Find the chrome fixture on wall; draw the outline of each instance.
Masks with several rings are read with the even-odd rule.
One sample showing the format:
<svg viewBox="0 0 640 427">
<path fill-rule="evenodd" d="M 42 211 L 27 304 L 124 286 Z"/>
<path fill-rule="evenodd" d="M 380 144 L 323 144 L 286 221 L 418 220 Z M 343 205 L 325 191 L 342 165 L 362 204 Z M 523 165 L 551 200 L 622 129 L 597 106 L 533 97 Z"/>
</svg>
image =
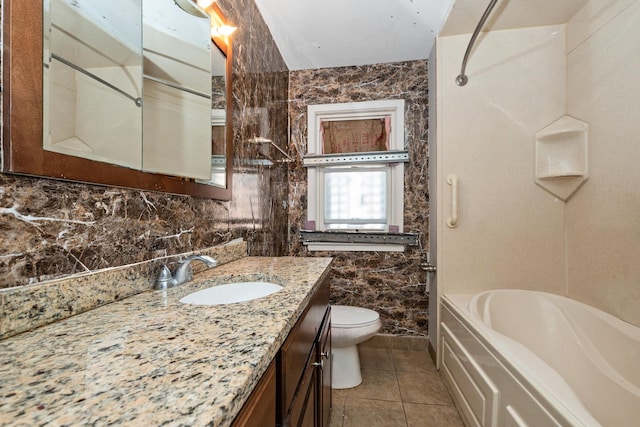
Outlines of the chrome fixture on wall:
<svg viewBox="0 0 640 427">
<path fill-rule="evenodd" d="M 475 29 L 465 52 L 461 67 L 461 73 L 456 77 L 455 81 L 458 86 L 462 86 L 466 85 L 468 81 L 468 77 L 465 73 L 468 58 L 478 35 L 492 11 L 494 7 L 498 0 L 491 0 L 489 4 L 485 10 L 478 24 Z"/>
</svg>

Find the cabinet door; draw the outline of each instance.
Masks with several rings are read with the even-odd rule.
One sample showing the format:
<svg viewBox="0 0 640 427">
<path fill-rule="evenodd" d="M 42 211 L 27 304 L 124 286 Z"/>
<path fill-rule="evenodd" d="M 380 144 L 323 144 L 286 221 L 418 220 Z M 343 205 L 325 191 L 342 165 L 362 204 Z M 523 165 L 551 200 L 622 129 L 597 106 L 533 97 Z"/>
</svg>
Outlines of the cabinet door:
<svg viewBox="0 0 640 427">
<path fill-rule="evenodd" d="M 331 349 L 331 311 L 329 306 L 327 311 L 321 332 L 319 336 L 319 341 L 317 358 L 318 368 L 318 386 L 319 400 L 318 425 L 322 427 L 329 426 L 330 421 L 332 390 L 331 385 L 332 370 Z"/>
<path fill-rule="evenodd" d="M 238 415 L 234 421 L 231 427 L 274 427 L 276 424 L 276 374 L 275 363 L 272 362 Z"/>
<path fill-rule="evenodd" d="M 317 382 L 317 376 L 312 374 L 311 380 L 303 408 L 303 411 L 296 425 L 299 427 L 316 427 L 317 415 L 317 402 L 318 398 L 317 391 L 318 387 Z"/>
<path fill-rule="evenodd" d="M 304 313 L 293 328 L 282 347 L 278 355 L 278 364 L 280 383 L 278 392 L 279 396 L 279 414 L 284 417 L 290 410 L 291 403 L 298 388 L 310 359 L 315 359 L 315 351 L 313 347 L 317 341 L 329 304 L 329 283 L 326 279 L 311 299 Z"/>
<path fill-rule="evenodd" d="M 299 427 L 312 427 L 316 426 L 317 414 L 316 409 L 317 405 L 318 391 L 316 368 L 315 361 L 316 348 L 314 344 L 311 355 L 308 359 L 299 384 L 290 406 L 290 410 L 283 423 L 284 426 Z"/>
</svg>

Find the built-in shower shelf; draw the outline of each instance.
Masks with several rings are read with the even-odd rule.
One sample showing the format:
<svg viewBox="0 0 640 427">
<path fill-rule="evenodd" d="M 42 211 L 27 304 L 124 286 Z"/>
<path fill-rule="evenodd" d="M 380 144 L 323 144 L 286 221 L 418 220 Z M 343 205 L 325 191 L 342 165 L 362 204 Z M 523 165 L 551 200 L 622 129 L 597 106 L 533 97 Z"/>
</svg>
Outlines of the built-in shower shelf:
<svg viewBox="0 0 640 427">
<path fill-rule="evenodd" d="M 555 142 L 561 142 L 572 138 L 581 137 L 582 131 L 573 129 L 559 129 L 554 131 L 554 133 L 546 134 L 539 137 L 539 140 L 542 142 L 554 143 Z"/>
<path fill-rule="evenodd" d="M 543 175 L 537 176 L 538 179 L 545 180 L 555 179 L 570 178 L 581 178 L 585 176 L 585 172 L 559 172 L 554 174 L 548 175 Z"/>
<path fill-rule="evenodd" d="M 588 125 L 580 120 L 565 115 L 539 131 L 536 135 L 535 147 L 536 153 L 535 180 L 538 185 L 564 201 L 568 200 L 574 193 L 588 178 Z"/>
</svg>

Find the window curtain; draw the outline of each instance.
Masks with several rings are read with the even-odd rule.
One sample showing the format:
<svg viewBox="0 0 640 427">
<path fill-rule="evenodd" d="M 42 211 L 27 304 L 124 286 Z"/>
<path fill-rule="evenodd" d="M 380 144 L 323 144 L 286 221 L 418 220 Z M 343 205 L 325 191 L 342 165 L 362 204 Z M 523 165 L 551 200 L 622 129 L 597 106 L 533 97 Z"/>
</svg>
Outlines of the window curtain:
<svg viewBox="0 0 640 427">
<path fill-rule="evenodd" d="M 341 121 L 321 121 L 321 133 L 323 140 L 323 154 L 331 154 L 363 152 L 388 151 L 389 142 L 389 137 L 391 130 L 391 120 L 389 116 L 381 119 L 349 120 Z"/>
</svg>

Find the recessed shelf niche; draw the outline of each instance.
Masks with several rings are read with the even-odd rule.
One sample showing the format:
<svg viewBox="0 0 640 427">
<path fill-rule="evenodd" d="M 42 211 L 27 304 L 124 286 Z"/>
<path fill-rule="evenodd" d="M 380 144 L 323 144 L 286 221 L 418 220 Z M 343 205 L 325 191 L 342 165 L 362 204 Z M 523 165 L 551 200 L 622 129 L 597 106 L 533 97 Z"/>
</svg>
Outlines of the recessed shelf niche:
<svg viewBox="0 0 640 427">
<path fill-rule="evenodd" d="M 535 142 L 536 157 L 535 174 L 535 181 L 540 186 L 563 201 L 567 201 L 574 193 L 588 178 L 588 124 L 569 116 L 565 115 L 539 131 L 536 135 Z"/>
</svg>

